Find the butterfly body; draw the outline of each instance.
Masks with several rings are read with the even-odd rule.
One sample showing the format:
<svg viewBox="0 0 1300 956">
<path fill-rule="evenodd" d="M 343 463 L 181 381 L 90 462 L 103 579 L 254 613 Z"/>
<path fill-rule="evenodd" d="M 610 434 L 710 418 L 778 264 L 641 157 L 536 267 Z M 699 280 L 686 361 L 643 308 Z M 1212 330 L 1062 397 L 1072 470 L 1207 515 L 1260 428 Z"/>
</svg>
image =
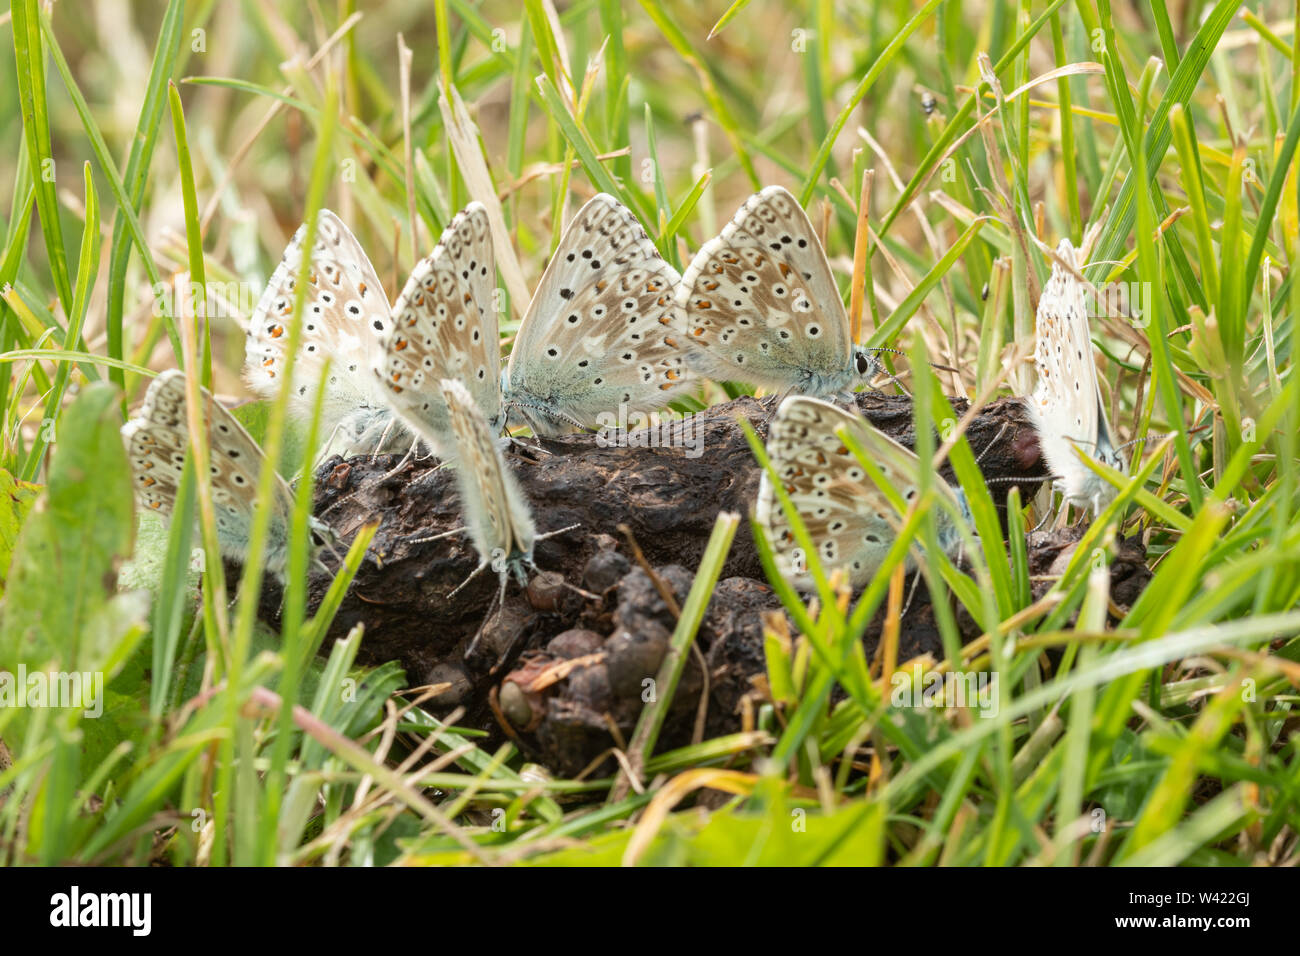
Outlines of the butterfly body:
<svg viewBox="0 0 1300 956">
<path fill-rule="evenodd" d="M 742 381 L 774 391 L 822 397 L 846 396 L 883 369 L 870 350 L 852 342 L 849 320 L 821 243 L 795 197 L 782 187 L 771 186 L 749 198 L 722 232 L 699 250 L 678 284 L 677 301 L 691 370 L 710 379 Z"/>
<path fill-rule="evenodd" d="M 586 203 L 568 225 L 529 305 L 511 351 L 505 379 L 505 405 L 541 436 L 554 436 L 577 428 L 595 428 L 603 414 L 618 415 L 621 406 L 632 416 L 660 409 L 690 385 L 675 315 L 674 293 L 680 276 L 660 255 L 633 212 L 603 192 Z"/>
<path fill-rule="evenodd" d="M 330 210 L 321 210 L 310 260 L 302 318 L 301 343 L 295 362 L 289 400 L 293 416 L 306 422 L 313 413 L 317 389 L 323 387 L 322 431 L 342 439 L 339 447 L 345 454 L 380 450 L 372 443 L 391 438 L 388 447 L 396 447 L 407 439 L 401 430 L 387 427 L 392 418 L 369 372 L 390 325 L 390 305 L 368 256 L 346 225 Z M 245 380 L 259 397 L 270 400 L 278 395 L 287 365 L 287 348 L 306 231 L 305 223 L 295 233 L 250 319 L 246 339 Z M 385 427 L 373 428 L 379 418 Z"/>
<path fill-rule="evenodd" d="M 889 497 L 877 487 L 841 435 L 852 434 L 907 505 L 918 494 L 921 463 L 915 454 L 869 425 L 864 419 L 829 402 L 804 396 L 790 396 L 783 400 L 771 424 L 766 452 L 817 551 L 817 558 L 827 572 L 842 567 L 855 589 L 864 587 L 877 572 L 895 538 L 900 517 Z M 802 589 L 811 588 L 807 557 L 803 555 L 768 473 L 763 473 L 755 515 L 774 548 L 779 571 Z M 962 540 L 954 515 L 970 518 L 963 494 L 935 475 L 932 486 L 947 506 L 934 508 L 939 546 L 950 555 L 959 549 Z M 910 554 L 906 566 L 914 566 Z"/>
<path fill-rule="evenodd" d="M 139 414 L 120 429 L 128 452 L 137 499 L 143 507 L 170 519 L 172 515 L 189 441 L 184 372 L 172 370 L 163 373 L 151 384 Z M 210 479 L 219 541 L 224 557 L 245 562 L 254 512 L 259 505 L 256 494 L 261 468 L 268 467 L 264 453 L 238 421 L 205 390 L 201 389 L 209 441 Z M 282 575 L 287 562 L 294 501 L 290 488 L 277 474 L 272 485 L 272 515 L 269 523 L 266 567 L 271 571 Z M 315 547 L 332 543 L 337 539 L 330 527 L 311 517 L 310 529 Z"/>
<path fill-rule="evenodd" d="M 1105 410 L 1091 343 L 1084 285 L 1069 270 L 1054 262 L 1051 277 L 1042 291 L 1036 317 L 1036 347 L 1035 360 L 1038 382 L 1027 406 L 1036 429 L 1043 455 L 1067 504 L 1090 508 L 1096 516 L 1116 495 L 1114 487 L 1091 471 L 1079 458 L 1076 448 L 1119 471 L 1126 469 Z M 1058 245 L 1058 255 L 1072 267 L 1077 268 L 1076 254 L 1068 239 Z"/>
<path fill-rule="evenodd" d="M 447 410 L 450 429 L 456 444 L 456 480 L 467 528 L 480 558 L 479 570 L 489 566 L 498 572 L 503 588 L 509 572 L 524 586 L 527 582 L 527 570 L 533 566 L 533 548 L 536 532 L 530 509 L 512 472 L 503 459 L 494 438 L 473 397 L 459 380 L 444 379 L 439 383 Z"/>
</svg>

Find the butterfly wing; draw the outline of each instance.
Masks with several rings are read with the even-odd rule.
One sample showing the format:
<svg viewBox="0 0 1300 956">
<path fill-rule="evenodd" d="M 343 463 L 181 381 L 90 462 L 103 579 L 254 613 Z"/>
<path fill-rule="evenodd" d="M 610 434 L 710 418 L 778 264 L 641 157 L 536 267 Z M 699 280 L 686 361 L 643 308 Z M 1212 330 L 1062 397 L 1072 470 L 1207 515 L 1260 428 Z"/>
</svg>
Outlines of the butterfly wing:
<svg viewBox="0 0 1300 956">
<path fill-rule="evenodd" d="M 565 231 L 522 320 L 508 363 L 508 403 L 517 407 L 538 434 L 551 435 L 568 431 L 570 426 L 597 427 L 600 414 L 618 415 L 621 404 L 631 416 L 658 410 L 689 386 L 674 320 L 674 290 L 680 276 L 660 255 L 633 212 L 603 192 L 584 204 Z"/>
<path fill-rule="evenodd" d="M 382 384 L 386 400 L 408 424 L 440 454 L 451 448 L 450 423 L 440 384 L 442 378 L 462 381 L 482 415 L 497 428 L 501 415 L 500 374 L 500 347 L 495 297 L 495 271 L 489 220 L 484 205 L 473 202 L 451 220 L 431 254 L 416 266 L 394 308 L 392 327 L 374 372 Z"/>
<path fill-rule="evenodd" d="M 457 450 L 456 478 L 467 525 L 482 563 L 506 562 L 516 567 L 521 560 L 531 562 L 535 530 L 530 510 L 513 474 L 506 465 L 473 397 L 459 380 L 443 379 L 440 384 Z"/>
<path fill-rule="evenodd" d="M 300 416 L 310 415 L 326 359 L 330 361 L 322 422 L 327 431 L 348 416 L 384 407 L 370 371 L 382 353 L 382 342 L 390 323 L 390 307 L 377 274 L 358 240 L 332 211 L 320 210 L 303 314 L 302 345 L 295 364 L 292 406 Z M 277 396 L 285 364 L 289 330 L 306 229 L 305 223 L 294 235 L 250 319 L 246 339 L 245 379 L 258 396 L 269 399 Z"/>
<path fill-rule="evenodd" d="M 1113 434 L 1104 409 L 1096 365 L 1093 358 L 1084 284 L 1058 263 L 1053 263 L 1052 274 L 1042 293 L 1036 316 L 1036 367 L 1039 379 L 1028 406 L 1039 436 L 1040 447 L 1050 469 L 1060 477 L 1059 484 L 1067 501 L 1076 505 L 1091 504 L 1096 507 L 1113 496 L 1114 489 L 1091 472 L 1077 456 L 1073 446 L 1115 465 Z M 1078 266 L 1074 249 L 1067 239 L 1058 245 L 1058 255 L 1073 268 Z"/>
<path fill-rule="evenodd" d="M 771 424 L 767 452 L 782 484 L 815 546 L 823 568 L 844 568 L 854 588 L 864 587 L 876 572 L 895 538 L 900 519 L 893 502 L 873 481 L 839 433 L 848 430 L 901 496 L 904 507 L 918 494 L 920 463 L 915 454 L 868 424 L 865 420 L 828 402 L 804 396 L 790 396 L 782 402 Z M 799 546 L 766 472 L 761 482 L 756 514 L 775 550 L 779 569 L 803 588 L 811 585 Z M 936 511 L 941 546 L 950 551 L 956 544 L 955 525 L 946 510 Z M 935 486 L 953 508 L 961 509 L 958 496 L 940 477 L 934 476 Z"/>
<path fill-rule="evenodd" d="M 771 186 L 749 198 L 719 235 L 704 245 L 688 266 L 676 295 L 693 368 L 714 380 L 736 380 L 775 390 L 829 397 L 850 387 L 853 382 L 851 340 L 848 318 L 823 249 L 805 213 L 793 195 L 780 186 Z"/>
<path fill-rule="evenodd" d="M 122 427 L 138 499 L 144 507 L 168 518 L 172 515 L 189 441 L 184 372 L 172 370 L 162 373 L 150 386 L 140 413 Z M 262 450 L 238 421 L 205 390 L 201 389 L 209 432 L 211 488 L 222 552 L 233 559 L 244 560 L 256 499 L 258 476 L 266 461 Z M 293 504 L 292 492 L 277 475 L 273 491 L 274 509 L 268 565 L 273 571 L 282 567 Z"/>
</svg>

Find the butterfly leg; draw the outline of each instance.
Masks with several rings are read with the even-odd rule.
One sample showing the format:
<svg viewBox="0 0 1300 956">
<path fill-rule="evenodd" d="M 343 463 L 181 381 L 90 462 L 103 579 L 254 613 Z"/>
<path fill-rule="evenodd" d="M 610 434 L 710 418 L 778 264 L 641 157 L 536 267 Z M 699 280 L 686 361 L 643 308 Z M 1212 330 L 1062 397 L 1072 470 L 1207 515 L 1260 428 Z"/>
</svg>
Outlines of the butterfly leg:
<svg viewBox="0 0 1300 956">
<path fill-rule="evenodd" d="M 505 592 L 508 581 L 508 574 L 503 571 L 499 574 L 499 587 L 496 597 L 486 613 L 469 645 L 462 656 L 466 661 L 474 655 L 485 632 L 486 625 L 491 619 L 494 610 L 503 606 Z M 463 587 L 487 566 L 489 562 L 484 562 L 460 585 L 452 592 L 449 598 Z M 493 669 L 501 664 L 500 659 Z"/>
<path fill-rule="evenodd" d="M 478 566 L 458 585 L 447 595 L 447 600 L 451 599 L 489 566 L 490 560 L 482 560 Z M 424 540 L 434 540 L 443 537 L 455 532 L 448 532 L 441 535 L 433 536 Z M 456 529 L 457 532 L 464 529 Z"/>
<path fill-rule="evenodd" d="M 902 608 L 899 617 L 900 622 L 907 614 L 914 599 L 922 574 L 919 568 L 914 575 L 907 599 Z"/>
<path fill-rule="evenodd" d="M 331 570 L 324 562 L 319 551 L 312 556 L 310 564 L 311 570 L 317 573 L 328 574 L 333 574 Z M 332 545 L 327 542 L 326 547 L 339 566 L 342 565 L 343 558 Z"/>
<path fill-rule="evenodd" d="M 548 456 L 553 454 L 538 444 L 531 444 L 512 435 L 507 434 L 499 440 L 499 447 L 503 449 L 510 448 L 519 452 L 520 456 L 532 462 L 538 461 L 542 455 Z"/>
<path fill-rule="evenodd" d="M 391 433 L 396 426 L 396 417 L 389 416 L 387 421 L 378 439 L 374 444 L 371 450 L 370 456 L 372 460 L 376 458 L 384 447 L 385 447 Z M 410 452 L 406 453 L 409 457 Z"/>
<path fill-rule="evenodd" d="M 397 473 L 410 461 L 415 457 L 419 442 L 419 439 L 414 439 L 402 459 L 391 469 L 379 478 L 379 483 L 385 481 Z"/>
<path fill-rule="evenodd" d="M 1054 516 L 1054 510 L 1049 507 L 1045 512 L 1043 517 L 1040 521 L 1029 533 L 1036 533 L 1042 530 Z"/>
<path fill-rule="evenodd" d="M 313 463 L 313 470 L 315 470 L 334 453 L 333 445 L 343 427 L 343 422 L 340 421 L 335 424 L 328 437 L 321 445 L 316 458 Z"/>
<path fill-rule="evenodd" d="M 401 471 L 408 461 L 412 459 L 418 445 L 418 439 L 416 439 L 404 457 L 393 468 L 369 482 L 371 487 L 379 487 L 385 482 Z M 322 518 L 335 508 L 356 498 L 364 489 L 359 487 L 357 490 L 336 500 L 316 517 Z"/>
<path fill-rule="evenodd" d="M 904 396 L 912 397 L 910 392 L 902 383 L 897 376 L 891 373 L 886 373 L 886 382 L 895 385 Z"/>
</svg>

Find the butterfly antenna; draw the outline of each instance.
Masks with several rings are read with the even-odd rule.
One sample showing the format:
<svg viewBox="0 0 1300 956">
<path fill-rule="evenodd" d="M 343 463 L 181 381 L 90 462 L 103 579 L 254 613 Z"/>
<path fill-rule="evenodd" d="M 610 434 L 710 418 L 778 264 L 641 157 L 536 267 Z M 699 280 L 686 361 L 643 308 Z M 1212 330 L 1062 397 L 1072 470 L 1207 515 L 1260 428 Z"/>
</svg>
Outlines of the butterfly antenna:
<svg viewBox="0 0 1300 956">
<path fill-rule="evenodd" d="M 908 390 L 901 382 L 896 375 L 889 373 L 882 363 L 876 362 L 880 373 L 884 373 L 888 376 L 888 381 L 898 387 L 905 396 L 911 397 L 911 393 Z M 903 356 L 907 355 L 903 351 L 889 347 L 871 347 L 865 350 L 872 352 L 886 352 L 897 355 Z"/>
<path fill-rule="evenodd" d="M 359 488 L 354 491 L 337 499 L 321 512 L 317 517 L 322 518 L 335 508 L 354 499 L 361 494 L 364 488 Z"/>
<path fill-rule="evenodd" d="M 1163 433 L 1152 433 L 1132 439 L 1118 446 L 1115 450 L 1116 454 L 1120 453 L 1129 447 L 1135 444 L 1148 441 L 1160 441 L 1178 434 L 1172 431 Z"/>
<path fill-rule="evenodd" d="M 442 539 L 464 532 L 467 526 L 462 526 L 439 534 L 414 538 L 403 539 L 400 543 L 410 546 L 417 545 Z M 448 597 L 460 590 L 475 574 L 482 570 L 482 564 L 473 574 L 458 586 Z"/>
<path fill-rule="evenodd" d="M 572 416 L 560 411 L 547 408 L 537 403 L 522 402 L 515 400 L 506 401 L 506 408 L 531 409 L 547 417 L 563 421 L 581 430 L 585 430 L 587 426 Z"/>
<path fill-rule="evenodd" d="M 975 462 L 977 466 L 982 462 L 984 458 L 993 447 L 998 444 L 1009 427 L 1009 423 L 1003 422 L 997 434 L 992 441 L 989 442 L 976 458 Z"/>
<path fill-rule="evenodd" d="M 570 583 L 561 575 L 561 585 L 588 600 L 594 601 L 599 600 L 599 596 Z M 535 536 L 534 543 L 582 527 L 576 523 L 571 525 Z M 530 557 L 525 559 L 532 570 L 536 572 L 541 572 L 534 561 Z"/>
<path fill-rule="evenodd" d="M 1045 482 L 1059 480 L 1064 476 L 1050 474 L 1041 476 L 1008 476 L 991 478 L 985 479 L 985 484 L 989 486 L 998 485 L 1040 484 Z"/>
<path fill-rule="evenodd" d="M 543 533 L 534 537 L 534 543 L 540 541 L 577 529 L 581 527 L 581 523 L 576 523 L 571 525 L 558 529 Z"/>
<path fill-rule="evenodd" d="M 563 586 L 587 600 L 596 601 L 600 599 L 600 596 L 587 591 L 572 584 L 566 580 L 562 580 Z"/>
</svg>

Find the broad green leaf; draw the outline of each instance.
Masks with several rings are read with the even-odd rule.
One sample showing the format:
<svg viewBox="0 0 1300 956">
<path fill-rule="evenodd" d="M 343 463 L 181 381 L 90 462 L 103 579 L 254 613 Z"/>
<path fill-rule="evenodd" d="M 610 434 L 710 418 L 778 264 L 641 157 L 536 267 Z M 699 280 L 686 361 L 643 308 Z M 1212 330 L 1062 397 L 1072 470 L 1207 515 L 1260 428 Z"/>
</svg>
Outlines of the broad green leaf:
<svg viewBox="0 0 1300 956">
<path fill-rule="evenodd" d="M 24 519 L 32 507 L 40 491 L 39 486 L 18 480 L 6 471 L 0 469 L 0 597 L 2 597 L 14 550 Z"/>
<path fill-rule="evenodd" d="M 46 492 L 38 499 L 18 538 L 0 621 L 0 660 L 9 665 L 23 662 L 41 667 L 52 662 L 66 670 L 96 670 L 102 667 L 113 650 L 96 639 L 105 635 L 92 633 L 91 623 L 115 590 L 118 565 L 131 554 L 133 533 L 133 495 L 126 452 L 119 434 L 118 390 L 104 382 L 90 385 L 65 412 L 51 464 Z"/>
</svg>

